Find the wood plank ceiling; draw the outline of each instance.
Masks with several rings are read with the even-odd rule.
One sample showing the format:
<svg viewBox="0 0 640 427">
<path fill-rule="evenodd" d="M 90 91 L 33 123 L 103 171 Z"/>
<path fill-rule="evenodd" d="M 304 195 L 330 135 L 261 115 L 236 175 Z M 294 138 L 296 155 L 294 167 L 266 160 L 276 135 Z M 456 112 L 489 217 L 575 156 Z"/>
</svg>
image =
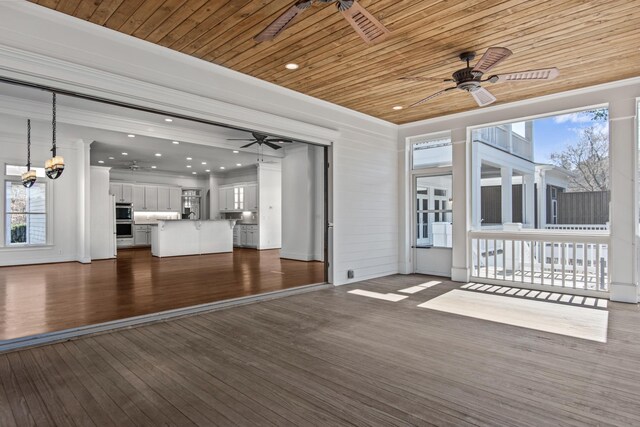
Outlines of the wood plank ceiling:
<svg viewBox="0 0 640 427">
<path fill-rule="evenodd" d="M 407 106 L 448 85 L 440 82 L 409 82 L 398 80 L 402 76 L 427 76 L 447 78 L 463 64 L 456 58 L 460 52 L 473 50 L 481 54 L 488 46 L 503 46 L 513 50 L 513 55 L 491 72 L 496 73 L 557 66 L 561 75 L 554 81 L 539 83 L 508 83 L 486 87 L 503 103 L 544 95 L 640 75 L 640 0 L 475 0 L 359 0 L 362 4 L 392 32 L 386 41 L 373 46 L 366 45 L 333 5 L 316 4 L 273 42 L 255 43 L 252 38 L 291 5 L 293 0 L 33 0 L 41 5 L 238 71 L 285 87 L 399 124 L 479 108 L 467 93 L 455 91 L 416 107 L 396 111 L 391 108 L 396 105 Z M 300 69 L 291 72 L 283 67 L 289 62 L 300 63 Z"/>
</svg>

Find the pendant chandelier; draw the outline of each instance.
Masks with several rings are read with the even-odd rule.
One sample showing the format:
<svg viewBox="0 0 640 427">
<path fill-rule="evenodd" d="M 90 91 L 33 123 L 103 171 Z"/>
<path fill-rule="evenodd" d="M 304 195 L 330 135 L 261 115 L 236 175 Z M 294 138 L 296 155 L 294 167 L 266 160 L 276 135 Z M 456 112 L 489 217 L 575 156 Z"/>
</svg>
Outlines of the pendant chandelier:
<svg viewBox="0 0 640 427">
<path fill-rule="evenodd" d="M 24 187 L 28 188 L 32 187 L 36 180 L 36 171 L 31 169 L 30 153 L 31 143 L 30 137 L 31 133 L 31 127 L 30 120 L 27 120 L 27 165 L 26 163 L 27 171 L 21 175 L 22 183 Z"/>
<path fill-rule="evenodd" d="M 64 158 L 61 156 L 57 156 L 56 137 L 56 94 L 54 91 L 53 95 L 52 108 L 52 158 L 48 159 L 45 163 L 45 173 L 48 178 L 52 179 L 56 179 L 61 176 L 64 170 Z"/>
</svg>

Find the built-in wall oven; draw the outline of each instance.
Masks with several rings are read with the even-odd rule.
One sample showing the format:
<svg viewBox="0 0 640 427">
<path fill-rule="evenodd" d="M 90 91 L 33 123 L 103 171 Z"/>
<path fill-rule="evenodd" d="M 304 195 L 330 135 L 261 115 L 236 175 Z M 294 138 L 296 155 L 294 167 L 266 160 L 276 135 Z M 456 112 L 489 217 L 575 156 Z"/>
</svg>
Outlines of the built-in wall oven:
<svg viewBox="0 0 640 427">
<path fill-rule="evenodd" d="M 116 203 L 115 212 L 115 217 L 116 221 L 133 221 L 133 209 L 132 204 L 122 203 Z"/>
<path fill-rule="evenodd" d="M 116 238 L 133 238 L 133 209 L 132 204 L 117 203 L 115 208 L 116 228 Z"/>
</svg>

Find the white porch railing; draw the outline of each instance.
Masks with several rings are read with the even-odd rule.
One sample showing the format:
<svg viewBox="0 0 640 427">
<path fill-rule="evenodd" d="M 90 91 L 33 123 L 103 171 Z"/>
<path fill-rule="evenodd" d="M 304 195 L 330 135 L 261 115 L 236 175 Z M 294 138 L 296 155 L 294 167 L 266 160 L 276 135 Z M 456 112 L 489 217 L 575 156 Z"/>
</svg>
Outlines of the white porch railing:
<svg viewBox="0 0 640 427">
<path fill-rule="evenodd" d="M 608 266 L 608 255 L 609 233 L 605 231 L 589 231 L 589 232 L 533 230 L 511 231 L 483 231 L 470 231 L 470 251 L 472 270 L 472 281 L 502 284 L 536 289 L 597 295 L 608 292 L 609 287 Z"/>
</svg>

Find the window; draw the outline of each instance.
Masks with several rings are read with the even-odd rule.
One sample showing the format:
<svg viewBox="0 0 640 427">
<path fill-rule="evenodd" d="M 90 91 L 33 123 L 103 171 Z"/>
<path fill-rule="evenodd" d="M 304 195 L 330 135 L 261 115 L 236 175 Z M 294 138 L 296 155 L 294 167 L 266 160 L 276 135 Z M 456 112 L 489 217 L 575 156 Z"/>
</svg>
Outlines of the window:
<svg viewBox="0 0 640 427">
<path fill-rule="evenodd" d="M 452 175 L 441 175 L 439 176 L 421 176 L 416 178 L 416 247 L 441 247 L 452 248 Z"/>
<path fill-rule="evenodd" d="M 200 219 L 201 197 L 200 190 L 194 189 L 183 189 L 182 194 L 182 217 L 186 219 L 192 219 L 196 220 Z"/>
<path fill-rule="evenodd" d="M 20 176 L 27 171 L 26 166 L 22 166 L 7 164 L 5 164 L 5 176 Z M 44 168 L 32 167 L 32 169 L 36 171 L 36 176 L 45 178 L 45 172 Z"/>
<path fill-rule="evenodd" d="M 591 229 L 604 229 L 608 228 L 610 191 L 609 174 L 609 142 L 608 111 L 605 107 L 561 114 L 531 120 L 514 122 L 472 129 L 472 168 L 479 168 L 480 173 L 474 176 L 472 195 L 473 202 L 472 225 L 474 229 L 491 228 L 503 228 L 505 224 L 520 223 L 526 228 L 565 230 L 574 230 L 581 226 Z"/>
<path fill-rule="evenodd" d="M 32 187 L 28 189 L 23 186 L 21 182 L 9 181 L 5 181 L 5 242 L 7 246 L 12 245 L 44 245 L 47 241 L 46 187 L 45 183 L 36 182 Z"/>
<path fill-rule="evenodd" d="M 412 169 L 419 169 L 431 167 L 452 166 L 452 144 L 450 135 L 448 134 L 431 135 L 424 137 L 412 138 Z"/>
</svg>

